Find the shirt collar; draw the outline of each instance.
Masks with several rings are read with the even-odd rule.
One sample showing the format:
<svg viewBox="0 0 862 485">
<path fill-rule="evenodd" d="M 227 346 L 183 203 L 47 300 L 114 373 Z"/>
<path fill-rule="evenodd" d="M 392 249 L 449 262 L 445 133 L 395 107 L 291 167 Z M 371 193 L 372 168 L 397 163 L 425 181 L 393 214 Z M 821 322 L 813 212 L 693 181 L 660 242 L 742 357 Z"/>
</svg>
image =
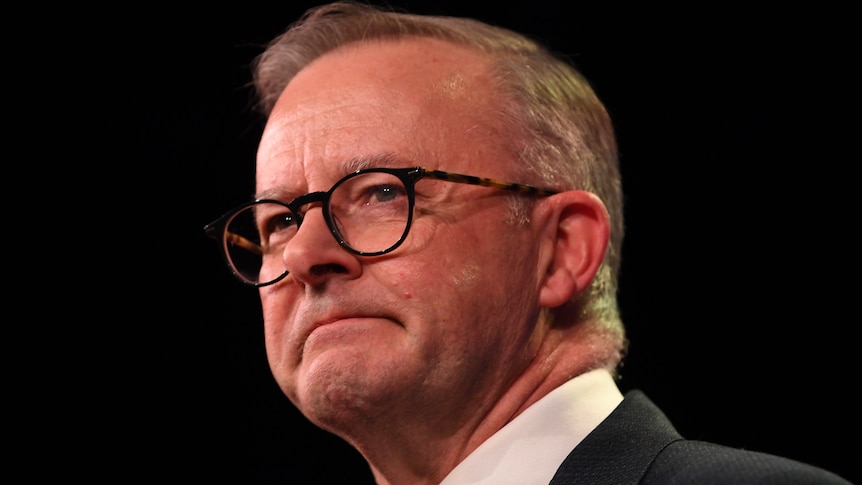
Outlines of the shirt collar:
<svg viewBox="0 0 862 485">
<path fill-rule="evenodd" d="M 560 465 L 575 446 L 613 411 L 623 398 L 610 373 L 603 369 L 597 369 L 573 378 L 532 405 L 483 443 L 449 473 L 440 485 L 521 485 L 549 483 Z"/>
</svg>

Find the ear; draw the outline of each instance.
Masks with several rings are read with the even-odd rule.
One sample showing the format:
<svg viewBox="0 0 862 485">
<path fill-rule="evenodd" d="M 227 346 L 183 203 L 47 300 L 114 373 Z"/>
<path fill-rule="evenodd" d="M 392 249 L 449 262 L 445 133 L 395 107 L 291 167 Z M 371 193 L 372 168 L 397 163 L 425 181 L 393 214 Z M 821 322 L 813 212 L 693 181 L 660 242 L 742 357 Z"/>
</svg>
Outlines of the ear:
<svg viewBox="0 0 862 485">
<path fill-rule="evenodd" d="M 604 205 L 596 195 L 585 191 L 566 191 L 547 198 L 544 203 L 550 204 L 542 239 L 544 248 L 542 266 L 546 274 L 540 275 L 541 281 L 539 300 L 540 306 L 552 308 L 562 305 L 587 288 L 601 265 L 609 242 L 610 226 L 608 214 Z"/>
</svg>

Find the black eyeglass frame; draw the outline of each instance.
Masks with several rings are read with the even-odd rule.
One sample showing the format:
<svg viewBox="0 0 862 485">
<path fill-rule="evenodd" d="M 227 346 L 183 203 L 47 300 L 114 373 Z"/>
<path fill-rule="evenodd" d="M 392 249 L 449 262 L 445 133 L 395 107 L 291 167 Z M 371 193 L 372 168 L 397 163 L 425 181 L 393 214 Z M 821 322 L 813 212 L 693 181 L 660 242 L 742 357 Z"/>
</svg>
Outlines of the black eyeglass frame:
<svg viewBox="0 0 862 485">
<path fill-rule="evenodd" d="M 400 168 L 388 168 L 378 167 L 354 171 L 339 180 L 327 191 L 318 191 L 298 196 L 288 203 L 275 199 L 257 199 L 238 205 L 204 227 L 207 236 L 221 243 L 221 256 L 233 275 L 243 283 L 255 287 L 262 287 L 276 283 L 286 277 L 289 273 L 287 269 L 273 280 L 256 283 L 242 276 L 234 266 L 229 255 L 228 243 L 239 245 L 250 251 L 262 254 L 263 252 L 259 245 L 227 230 L 228 225 L 238 213 L 252 206 L 265 203 L 273 203 L 287 208 L 295 218 L 297 229 L 301 226 L 303 218 L 300 208 L 311 203 L 321 202 L 324 219 L 331 233 L 341 247 L 351 253 L 366 257 L 379 256 L 393 251 L 403 243 L 412 225 L 415 199 L 415 183 L 424 178 L 499 189 L 537 196 L 549 196 L 558 193 L 556 190 L 538 187 L 526 184 L 511 182 L 420 167 Z M 330 204 L 331 195 L 340 185 L 357 176 L 373 172 L 379 172 L 394 175 L 402 182 L 407 193 L 409 209 L 404 231 L 395 243 L 384 250 L 371 252 L 358 251 L 350 246 L 339 233 L 330 213 Z"/>
</svg>

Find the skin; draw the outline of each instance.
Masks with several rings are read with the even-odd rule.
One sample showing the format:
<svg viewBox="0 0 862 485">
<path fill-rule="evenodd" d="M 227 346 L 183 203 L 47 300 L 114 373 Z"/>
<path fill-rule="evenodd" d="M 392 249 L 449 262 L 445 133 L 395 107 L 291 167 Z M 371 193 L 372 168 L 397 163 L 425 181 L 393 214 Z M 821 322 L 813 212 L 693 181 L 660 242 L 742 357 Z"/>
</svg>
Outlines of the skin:
<svg viewBox="0 0 862 485">
<path fill-rule="evenodd" d="M 537 399 L 585 368 L 588 342 L 579 325 L 553 325 L 541 308 L 556 308 L 556 320 L 574 321 L 566 302 L 593 278 L 608 242 L 607 217 L 599 200 L 586 192 L 570 191 L 539 200 L 527 225 L 506 224 L 509 194 L 500 190 L 435 181 L 417 183 L 417 210 L 406 242 L 391 254 L 366 259 L 343 250 L 328 231 L 318 204 L 309 206 L 303 225 L 282 255 L 290 274 L 284 281 L 260 289 L 268 361 L 281 390 L 313 423 L 344 438 L 365 456 L 378 483 L 436 483 L 483 441 Z M 356 43 L 327 54 L 307 67 L 286 87 L 269 119 L 257 153 L 257 190 L 259 195 L 287 200 L 308 192 L 328 190 L 339 178 L 361 166 L 421 166 L 518 182 L 512 155 L 503 150 L 505 131 L 492 124 L 495 100 L 490 94 L 486 62 L 474 51 L 432 39 Z"/>
</svg>

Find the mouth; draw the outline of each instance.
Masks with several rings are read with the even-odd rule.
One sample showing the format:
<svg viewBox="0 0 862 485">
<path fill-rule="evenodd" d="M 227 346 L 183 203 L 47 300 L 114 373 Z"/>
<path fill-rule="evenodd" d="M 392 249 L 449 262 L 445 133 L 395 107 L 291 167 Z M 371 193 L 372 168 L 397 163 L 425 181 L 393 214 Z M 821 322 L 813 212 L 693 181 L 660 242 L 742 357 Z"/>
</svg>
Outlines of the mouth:
<svg viewBox="0 0 862 485">
<path fill-rule="evenodd" d="M 380 329 L 382 325 L 388 327 L 392 326 L 396 321 L 390 317 L 371 314 L 341 314 L 337 315 L 330 315 L 325 318 L 315 321 L 307 330 L 302 341 L 303 350 L 310 345 L 347 341 L 361 338 L 376 329 Z"/>
<path fill-rule="evenodd" d="M 347 325 L 353 322 L 359 321 L 368 317 L 356 316 L 342 316 L 329 318 L 325 320 L 320 321 L 313 324 L 309 332 L 309 336 L 310 335 L 319 330 L 327 327 L 339 325 Z"/>
<path fill-rule="evenodd" d="M 386 317 L 365 315 L 343 315 L 345 316 L 331 317 L 317 322 L 311 326 L 308 336 L 320 331 L 327 331 L 332 330 L 337 327 L 353 326 L 362 325 L 366 325 L 376 321 L 386 321 L 391 322 L 392 320 Z"/>
</svg>

